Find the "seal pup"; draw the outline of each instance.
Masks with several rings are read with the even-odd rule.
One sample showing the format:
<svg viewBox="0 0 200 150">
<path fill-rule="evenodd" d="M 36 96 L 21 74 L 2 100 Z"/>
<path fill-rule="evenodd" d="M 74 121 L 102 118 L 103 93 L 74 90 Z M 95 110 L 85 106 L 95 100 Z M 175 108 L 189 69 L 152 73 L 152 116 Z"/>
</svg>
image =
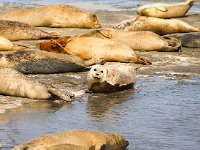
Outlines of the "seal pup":
<svg viewBox="0 0 200 150">
<path fill-rule="evenodd" d="M 34 150 L 38 149 L 43 150 L 47 147 L 51 147 L 51 146 L 55 147 L 61 145 L 68 144 L 80 146 L 85 148 L 88 150 L 122 150 L 126 148 L 129 144 L 122 135 L 121 135 L 117 133 L 109 133 L 96 131 L 88 130 L 78 129 L 76 130 L 68 130 L 63 132 L 51 134 L 44 135 L 29 141 L 24 144 L 22 144 L 13 148 L 12 150 L 21 150 L 30 149 Z"/>
<path fill-rule="evenodd" d="M 172 18 L 183 17 L 193 5 L 196 1 L 197 0 L 185 0 L 187 1 L 175 4 L 158 4 L 146 5 L 139 7 L 136 11 L 138 15 L 146 16 L 150 17 L 163 18 L 167 19 L 168 18 Z"/>
<path fill-rule="evenodd" d="M 113 92 L 127 89 L 132 88 L 136 80 L 136 71 L 138 68 L 128 65 L 94 65 L 90 70 L 88 73 L 87 78 L 87 82 L 88 90 L 93 92 L 104 93 Z"/>
<path fill-rule="evenodd" d="M 12 96 L 28 98 L 33 99 L 50 99 L 51 95 L 52 94 L 57 96 L 67 101 L 71 101 L 70 97 L 72 97 L 72 94 L 68 93 L 64 93 L 53 87 L 49 85 L 48 86 L 44 86 L 44 85 L 34 80 L 32 80 L 21 73 L 11 68 L 0 68 L 0 78 L 1 82 L 0 87 L 0 94 Z"/>
<path fill-rule="evenodd" d="M 122 22 L 115 26 L 114 27 L 115 29 L 119 29 L 127 31 L 151 31 L 160 35 L 163 35 L 175 33 L 179 33 L 196 32 L 200 32 L 200 29 L 192 26 L 188 24 L 187 23 L 177 19 L 165 19 L 150 17 L 143 16 L 139 16 L 134 19 L 127 20 Z"/>
<path fill-rule="evenodd" d="M 21 50 L 29 48 L 28 47 L 21 45 L 13 44 L 12 42 L 5 38 L 0 36 L 0 51 L 6 51 Z"/>
<path fill-rule="evenodd" d="M 23 23 L 15 21 L 0 20 L 0 36 L 1 36 L 7 39 L 12 41 L 21 40 L 29 40 L 46 39 L 50 39 L 59 38 L 59 36 L 55 33 L 49 33 L 36 28 L 25 23 Z"/>
<path fill-rule="evenodd" d="M 98 29 L 100 30 L 96 30 L 80 35 L 82 37 L 96 37 L 106 39 L 104 38 L 109 39 L 119 42 L 121 42 L 126 44 L 134 50 L 147 51 L 177 51 L 181 49 L 181 41 L 175 38 L 166 37 L 162 37 L 150 31 L 125 31 L 114 29 Z"/>
<path fill-rule="evenodd" d="M 23 73 L 30 73 L 28 74 L 35 73 L 40 73 L 45 74 L 54 73 L 73 72 L 82 71 L 88 66 L 98 63 L 102 63 L 102 59 L 98 59 L 84 60 L 76 56 L 71 56 L 67 54 L 57 54 L 38 50 L 24 50 L 20 51 L 16 51 L 2 52 L 0 54 L 0 66 L 3 67 L 8 67 L 13 68 Z"/>
<path fill-rule="evenodd" d="M 117 62 L 138 63 L 146 65 L 148 65 L 152 63 L 150 61 L 146 59 L 141 57 L 133 51 L 130 47 L 123 43 L 114 41 L 108 39 L 104 39 L 93 37 L 81 37 L 76 36 L 72 37 L 66 37 L 64 38 L 64 42 L 62 44 L 58 43 L 61 40 L 54 40 L 49 42 L 43 43 L 39 43 L 39 48 L 42 50 L 48 51 L 52 51 L 54 50 L 50 48 L 52 47 L 47 46 L 47 50 L 45 44 L 50 45 L 51 45 L 52 42 L 54 46 L 57 42 L 57 47 L 55 47 L 55 49 L 64 48 L 64 49 L 68 54 L 77 56 L 84 59 L 92 59 L 90 58 L 98 59 L 102 58 L 106 61 L 112 61 Z"/>
<path fill-rule="evenodd" d="M 4 20 L 17 21 L 29 24 L 29 25 L 36 26 L 50 27 L 65 28 L 71 27 L 72 28 L 97 28 L 101 27 L 96 15 L 88 12 L 83 11 L 76 7 L 68 5 L 57 4 L 53 4 L 51 5 L 47 5 L 31 8 L 20 10 L 11 11 L 3 13 L 0 14 L 0 19 Z"/>
</svg>

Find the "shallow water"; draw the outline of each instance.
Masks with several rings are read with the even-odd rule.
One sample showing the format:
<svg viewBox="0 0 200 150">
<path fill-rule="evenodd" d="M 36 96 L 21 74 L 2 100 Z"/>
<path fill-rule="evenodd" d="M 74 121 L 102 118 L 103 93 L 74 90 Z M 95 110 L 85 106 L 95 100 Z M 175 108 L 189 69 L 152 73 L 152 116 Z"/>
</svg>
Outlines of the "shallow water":
<svg viewBox="0 0 200 150">
<path fill-rule="evenodd" d="M 17 112 L 11 112 L 7 114 L 8 120 L 0 121 L 0 142 L 6 150 L 11 147 L 24 142 L 40 135 L 50 133 L 71 129 L 75 129 L 79 128 L 113 132 L 118 132 L 125 136 L 130 143 L 128 150 L 170 150 L 200 150 L 200 142 L 199 138 L 200 132 L 200 98 L 200 79 L 199 77 L 181 80 L 174 80 L 157 77 L 150 77 L 146 78 L 142 77 L 138 77 L 135 89 L 106 95 L 100 94 L 90 94 L 82 98 L 81 101 L 75 101 L 70 104 L 66 103 L 62 104 L 46 101 L 38 103 L 33 103 L 25 106 L 23 113 Z"/>
<path fill-rule="evenodd" d="M 62 3 L 63 4 L 70 4 L 75 5 L 82 8 L 92 10 L 110 10 L 115 11 L 130 10 L 134 10 L 140 6 L 145 4 L 162 3 L 170 4 L 175 3 L 182 2 L 185 0 L 125 0 L 127 1 L 121 0 L 72 0 L 74 1 L 68 0 L 1 0 L 0 4 L 12 4 L 33 5 L 52 4 Z M 199 11 L 199 7 L 200 3 L 198 0 L 193 6 L 191 9 L 192 12 L 196 12 Z"/>
</svg>

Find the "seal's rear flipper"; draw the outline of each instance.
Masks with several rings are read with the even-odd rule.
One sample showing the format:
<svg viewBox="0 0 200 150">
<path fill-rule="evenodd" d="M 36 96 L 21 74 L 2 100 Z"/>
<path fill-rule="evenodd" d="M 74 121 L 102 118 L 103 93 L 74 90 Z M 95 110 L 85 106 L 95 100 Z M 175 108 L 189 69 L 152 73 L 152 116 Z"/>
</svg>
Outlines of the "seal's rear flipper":
<svg viewBox="0 0 200 150">
<path fill-rule="evenodd" d="M 50 93 L 60 98 L 65 101 L 70 102 L 71 102 L 71 98 L 74 97 L 74 94 L 70 93 L 71 92 L 61 91 L 61 90 L 54 87 L 50 85 L 48 85 L 47 88 L 49 92 Z"/>
<path fill-rule="evenodd" d="M 138 55 L 136 55 L 137 59 L 136 63 L 139 63 L 145 65 L 151 65 L 152 64 L 148 59 L 141 57 Z"/>
<path fill-rule="evenodd" d="M 50 38 L 52 39 L 56 39 L 60 38 L 60 34 L 59 36 L 56 32 L 50 32 Z"/>
</svg>

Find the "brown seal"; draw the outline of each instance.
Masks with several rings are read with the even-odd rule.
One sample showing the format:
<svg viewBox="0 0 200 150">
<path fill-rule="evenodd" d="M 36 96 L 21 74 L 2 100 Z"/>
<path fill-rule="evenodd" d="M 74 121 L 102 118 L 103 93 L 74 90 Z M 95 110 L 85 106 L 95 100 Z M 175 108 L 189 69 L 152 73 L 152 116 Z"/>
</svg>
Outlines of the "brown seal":
<svg viewBox="0 0 200 150">
<path fill-rule="evenodd" d="M 20 145 L 12 149 L 15 150 L 20 150 L 31 149 L 35 150 L 39 149 L 42 150 L 46 150 L 47 147 L 54 147 L 56 150 L 56 146 L 65 145 L 71 144 L 73 149 L 73 145 L 77 146 L 76 145 L 86 149 L 87 150 L 122 150 L 126 148 L 129 144 L 122 135 L 121 135 L 117 133 L 108 133 L 96 131 L 88 130 L 82 130 L 78 129 L 80 130 L 70 130 L 59 133 L 51 134 L 44 135 Z"/>
<path fill-rule="evenodd" d="M 83 71 L 86 67 L 95 64 L 102 63 L 102 59 L 94 59 L 84 60 L 76 56 L 71 56 L 67 54 L 57 54 L 38 50 L 24 50 L 22 51 L 15 51 L 1 52 L 0 55 L 0 66 L 3 67 L 8 67 L 13 68 L 23 73 L 41 73 L 45 74 L 52 73 L 73 72 Z"/>
<path fill-rule="evenodd" d="M 177 51 L 181 49 L 181 41 L 175 38 L 169 37 L 162 37 L 150 31 L 125 31 L 114 29 L 98 29 L 100 30 L 96 30 L 80 35 L 82 37 L 94 37 L 110 39 L 116 41 L 121 42 L 126 44 L 134 50 L 147 51 Z"/>
<path fill-rule="evenodd" d="M 187 23 L 177 19 L 165 19 L 150 17 L 143 16 L 139 16 L 134 19 L 127 20 L 122 22 L 115 26 L 114 27 L 114 28 L 121 29 L 127 31 L 151 31 L 160 35 L 164 35 L 168 34 L 177 33 L 196 32 L 199 32 L 200 30 L 200 29 L 192 26 L 188 24 Z"/>
<path fill-rule="evenodd" d="M 185 0 L 187 1 L 175 4 L 157 4 L 145 5 L 140 7 L 136 10 L 137 14 L 144 16 L 160 18 L 172 18 L 183 17 L 193 5 L 196 1 L 197 0 Z"/>
<path fill-rule="evenodd" d="M 0 36 L 0 51 L 7 51 L 18 50 L 22 50 L 28 48 L 28 47 L 21 45 L 13 44 L 12 42 L 5 38 Z"/>
<path fill-rule="evenodd" d="M 94 65 L 90 70 L 88 73 L 87 78 L 87 82 L 88 90 L 94 92 L 103 93 L 114 92 L 116 91 L 128 89 L 133 87 L 134 84 L 136 79 L 136 72 L 137 68 L 133 66 L 128 65 L 124 65 L 120 64 L 122 65 Z"/>
<path fill-rule="evenodd" d="M 23 22 L 33 26 L 55 27 L 67 27 L 88 28 L 99 28 L 100 26 L 99 22 L 97 18 L 94 14 L 83 11 L 76 7 L 68 5 L 57 4 L 54 4 L 50 5 L 46 5 L 32 8 L 28 8 L 26 9 L 13 11 L 2 13 L 0 15 L 0 19 L 6 20 Z"/>
<path fill-rule="evenodd" d="M 114 41 L 108 39 L 104 39 L 92 37 L 78 37 L 74 36 L 76 37 L 65 37 L 60 39 L 65 39 L 63 40 L 55 40 L 48 42 L 42 42 L 37 44 L 38 48 L 42 50 L 49 51 L 55 51 L 53 50 L 55 49 L 57 53 L 57 49 L 62 49 L 67 53 L 71 55 L 75 55 L 81 58 L 86 59 L 92 59 L 90 58 L 98 59 L 102 58 L 106 61 L 125 62 L 130 62 L 143 64 L 148 65 L 152 63 L 150 61 L 146 59 L 141 57 L 133 51 L 130 47 L 123 43 Z M 58 43 L 61 41 L 62 44 Z M 52 46 L 55 48 L 53 49 L 52 50 Z M 56 45 L 57 42 L 57 47 Z"/>
<path fill-rule="evenodd" d="M 15 21 L 0 20 L 0 36 L 1 36 L 7 39 L 12 41 L 21 40 L 29 40 L 44 39 L 48 39 L 59 38 L 59 36 L 55 33 L 49 33 L 36 28 L 25 23 L 23 23 Z"/>
<path fill-rule="evenodd" d="M 0 68 L 0 82 L 1 80 L 0 89 L 0 94 L 12 96 L 23 97 L 33 99 L 49 99 L 51 96 L 51 94 L 55 95 L 67 101 L 71 101 L 70 97 L 73 95 L 69 93 L 64 93 L 53 87 L 49 85 L 50 86 L 46 86 L 34 80 L 27 77 L 21 73 L 11 68 Z"/>
</svg>

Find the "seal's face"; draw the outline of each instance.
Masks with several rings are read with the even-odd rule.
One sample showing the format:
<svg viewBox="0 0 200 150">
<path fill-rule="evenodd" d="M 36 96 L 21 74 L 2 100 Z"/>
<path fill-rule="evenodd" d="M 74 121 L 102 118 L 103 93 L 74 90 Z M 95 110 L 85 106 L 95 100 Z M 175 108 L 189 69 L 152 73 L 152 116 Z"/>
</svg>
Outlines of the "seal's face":
<svg viewBox="0 0 200 150">
<path fill-rule="evenodd" d="M 90 14 L 87 19 L 88 23 L 90 24 L 92 28 L 100 28 L 101 26 L 99 21 L 98 20 L 96 15 L 94 14 Z"/>
<path fill-rule="evenodd" d="M 92 77 L 97 80 L 100 80 L 101 82 L 105 79 L 107 71 L 105 71 L 107 70 L 100 67 L 95 67 L 93 68 L 92 69 Z"/>
</svg>

